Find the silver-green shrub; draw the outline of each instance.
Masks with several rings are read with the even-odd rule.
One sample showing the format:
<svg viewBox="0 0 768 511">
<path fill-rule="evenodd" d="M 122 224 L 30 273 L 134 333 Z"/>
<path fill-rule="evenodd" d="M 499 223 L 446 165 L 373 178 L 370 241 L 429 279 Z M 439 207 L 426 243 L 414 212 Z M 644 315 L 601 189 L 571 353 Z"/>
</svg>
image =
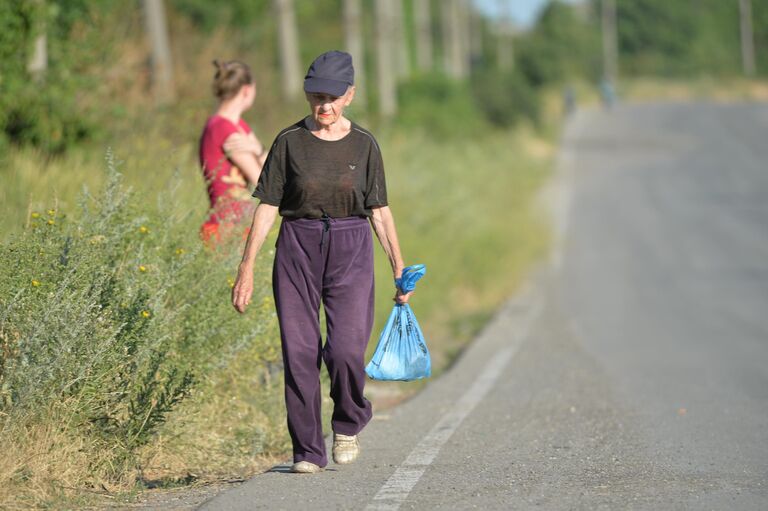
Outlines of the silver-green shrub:
<svg viewBox="0 0 768 511">
<path fill-rule="evenodd" d="M 230 305 L 230 290 L 242 249 L 242 239 L 239 235 L 212 248 L 205 248 L 197 236 L 200 220 L 189 208 L 174 203 L 174 184 L 151 198 L 139 196 L 123 185 L 113 157 L 108 153 L 106 185 L 96 194 L 83 191 L 78 213 L 70 214 L 54 209 L 31 213 L 28 228 L 0 247 L 0 419 L 3 430 L 16 421 L 42 420 L 53 408 L 81 433 L 94 436 L 114 451 L 115 476 L 133 462 L 137 449 L 146 443 L 171 410 L 192 391 L 197 381 L 226 364 L 238 351 L 258 343 L 263 345 L 263 367 L 254 367 L 253 371 L 266 371 L 279 361 L 279 338 L 264 333 L 276 330 L 269 283 L 269 257 L 262 257 L 256 271 L 253 306 L 247 315 L 239 316 Z"/>
</svg>

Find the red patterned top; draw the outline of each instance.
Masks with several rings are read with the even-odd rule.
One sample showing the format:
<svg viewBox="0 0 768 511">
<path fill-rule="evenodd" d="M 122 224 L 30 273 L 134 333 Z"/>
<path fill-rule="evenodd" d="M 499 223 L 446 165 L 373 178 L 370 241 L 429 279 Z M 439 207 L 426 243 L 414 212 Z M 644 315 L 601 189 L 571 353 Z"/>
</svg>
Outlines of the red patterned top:
<svg viewBox="0 0 768 511">
<path fill-rule="evenodd" d="M 208 119 L 200 139 L 199 148 L 199 159 L 206 182 L 212 213 L 207 222 L 212 223 L 218 223 L 222 221 L 228 221 L 237 222 L 251 205 L 252 200 L 245 177 L 238 167 L 234 165 L 224 152 L 223 146 L 226 139 L 233 133 L 249 134 L 251 130 L 247 123 L 241 118 L 237 126 L 231 121 L 219 115 L 213 115 Z"/>
</svg>

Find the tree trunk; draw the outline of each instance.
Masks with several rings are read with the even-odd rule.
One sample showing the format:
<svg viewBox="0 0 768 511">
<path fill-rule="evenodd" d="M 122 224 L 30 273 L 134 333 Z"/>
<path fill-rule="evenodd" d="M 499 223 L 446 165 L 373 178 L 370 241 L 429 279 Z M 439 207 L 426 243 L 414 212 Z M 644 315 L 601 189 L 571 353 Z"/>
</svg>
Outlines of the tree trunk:
<svg viewBox="0 0 768 511">
<path fill-rule="evenodd" d="M 602 0 L 602 32 L 603 54 L 603 69 L 604 79 L 609 81 L 615 83 L 618 73 L 618 48 L 616 18 L 616 7 L 615 0 Z"/>
<path fill-rule="evenodd" d="M 278 25 L 278 46 L 283 92 L 285 98 L 292 101 L 298 99 L 303 89 L 296 22 L 293 0 L 272 0 Z"/>
<path fill-rule="evenodd" d="M 462 25 L 465 20 L 461 20 L 461 0 L 445 0 L 441 2 L 442 16 L 443 45 L 444 63 L 445 72 L 452 78 L 457 79 L 462 79 L 466 77 L 467 72 L 465 58 L 466 60 L 466 31 Z"/>
<path fill-rule="evenodd" d="M 445 73 L 449 76 L 454 76 L 453 45 L 454 41 L 452 21 L 453 0 L 442 0 L 440 4 L 441 24 L 442 53 L 443 61 L 443 68 Z"/>
<path fill-rule="evenodd" d="M 172 103 L 175 99 L 175 92 L 173 80 L 173 72 L 169 38 L 163 0 L 144 0 L 144 10 L 146 30 L 150 41 L 151 49 L 152 85 L 155 101 L 159 104 L 165 104 Z"/>
<path fill-rule="evenodd" d="M 461 78 L 465 78 L 469 75 L 471 59 L 471 28 L 472 18 L 471 13 L 470 0 L 455 0 L 457 4 L 457 23 L 460 42 L 460 46 Z"/>
<path fill-rule="evenodd" d="M 404 21 L 402 0 L 389 0 L 391 12 L 392 28 L 391 39 L 393 46 L 395 70 L 399 79 L 407 78 L 410 74 L 410 62 L 408 51 L 408 40 Z"/>
<path fill-rule="evenodd" d="M 361 0 L 344 0 L 343 7 L 343 16 L 345 43 L 345 47 L 352 57 L 355 71 L 355 101 L 363 107 L 367 104 L 367 97 L 365 87 L 365 69 L 364 52 L 362 32 L 362 9 Z"/>
<path fill-rule="evenodd" d="M 509 2 L 506 0 L 497 0 L 499 12 L 499 16 L 496 27 L 496 48 L 497 66 L 500 71 L 505 72 L 510 71 L 513 67 L 514 63 L 513 34 L 511 16 L 509 9 Z"/>
<path fill-rule="evenodd" d="M 45 16 L 41 15 L 45 10 L 44 0 L 33 0 L 33 4 L 36 8 L 36 15 L 33 20 L 35 33 L 35 38 L 32 49 L 32 54 L 27 64 L 27 70 L 35 82 L 42 82 L 45 78 L 46 71 L 48 66 L 46 26 L 46 21 Z"/>
<path fill-rule="evenodd" d="M 483 46 L 483 19 L 479 12 L 474 7 L 465 5 L 465 11 L 468 13 L 466 19 L 469 21 L 465 24 L 468 31 L 468 47 L 469 69 L 471 70 L 473 66 L 482 60 L 484 51 Z"/>
<path fill-rule="evenodd" d="M 754 39 L 753 35 L 752 16 L 751 0 L 740 0 L 739 4 L 740 8 L 740 22 L 741 44 L 742 62 L 744 74 L 751 77 L 755 74 Z"/>
<path fill-rule="evenodd" d="M 433 64 L 432 34 L 430 4 L 430 0 L 413 0 L 414 4 L 414 13 L 416 37 L 415 36 L 416 46 L 417 67 L 420 72 L 428 72 L 432 70 Z"/>
<path fill-rule="evenodd" d="M 380 114 L 385 118 L 392 117 L 397 111 L 395 81 L 391 40 L 392 36 L 392 23 L 390 7 L 391 5 L 388 0 L 374 0 L 376 33 L 375 34 L 377 59 L 377 72 L 379 103 Z"/>
<path fill-rule="evenodd" d="M 27 69 L 35 82 L 41 82 L 44 80 L 47 69 L 48 60 L 47 55 L 47 37 L 45 31 L 35 38 L 32 56 L 29 61 Z"/>
</svg>

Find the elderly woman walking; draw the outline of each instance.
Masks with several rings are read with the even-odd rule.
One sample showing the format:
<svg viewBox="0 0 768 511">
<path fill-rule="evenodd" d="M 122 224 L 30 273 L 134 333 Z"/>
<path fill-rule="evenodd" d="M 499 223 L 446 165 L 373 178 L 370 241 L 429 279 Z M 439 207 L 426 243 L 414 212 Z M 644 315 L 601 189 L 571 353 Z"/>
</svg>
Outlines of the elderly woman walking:
<svg viewBox="0 0 768 511">
<path fill-rule="evenodd" d="M 233 306 L 242 314 L 252 297 L 254 261 L 279 212 L 283 218 L 277 242 L 273 273 L 273 290 L 280 328 L 285 377 L 285 395 L 288 427 L 293 446 L 293 473 L 315 473 L 328 465 L 321 422 L 320 368 L 322 357 L 329 372 L 332 398 L 333 460 L 337 463 L 352 463 L 361 451 L 357 435 L 372 418 L 371 404 L 364 396 L 364 355 L 372 328 L 374 305 L 374 284 L 371 224 L 391 264 L 395 279 L 401 276 L 403 265 L 393 217 L 388 207 L 383 162 L 379 146 L 371 134 L 344 116 L 344 109 L 354 100 L 354 71 L 351 55 L 333 50 L 317 57 L 309 68 L 303 84 L 311 114 L 280 132 L 272 145 L 253 197 L 259 199 L 232 295 Z M 327 336 L 323 346 L 318 313 L 322 302 L 326 314 Z M 395 302 L 406 303 L 411 295 L 396 289 Z"/>
</svg>

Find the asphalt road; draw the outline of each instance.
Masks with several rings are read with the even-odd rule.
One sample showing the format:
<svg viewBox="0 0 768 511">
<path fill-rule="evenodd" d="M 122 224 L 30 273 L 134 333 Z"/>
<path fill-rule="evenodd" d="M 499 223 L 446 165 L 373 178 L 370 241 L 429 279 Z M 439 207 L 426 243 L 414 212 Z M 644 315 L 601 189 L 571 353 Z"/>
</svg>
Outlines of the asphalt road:
<svg viewBox="0 0 768 511">
<path fill-rule="evenodd" d="M 361 436 L 363 455 L 355 465 L 333 466 L 319 475 L 290 475 L 285 464 L 205 503 L 202 509 L 608 509 L 768 510 L 768 105 L 647 105 L 621 106 L 612 112 L 580 113 L 569 125 L 563 146 L 561 172 L 547 195 L 560 237 L 550 265 L 533 275 L 527 288 L 509 302 L 449 372 L 388 415 L 379 414 Z"/>
</svg>

